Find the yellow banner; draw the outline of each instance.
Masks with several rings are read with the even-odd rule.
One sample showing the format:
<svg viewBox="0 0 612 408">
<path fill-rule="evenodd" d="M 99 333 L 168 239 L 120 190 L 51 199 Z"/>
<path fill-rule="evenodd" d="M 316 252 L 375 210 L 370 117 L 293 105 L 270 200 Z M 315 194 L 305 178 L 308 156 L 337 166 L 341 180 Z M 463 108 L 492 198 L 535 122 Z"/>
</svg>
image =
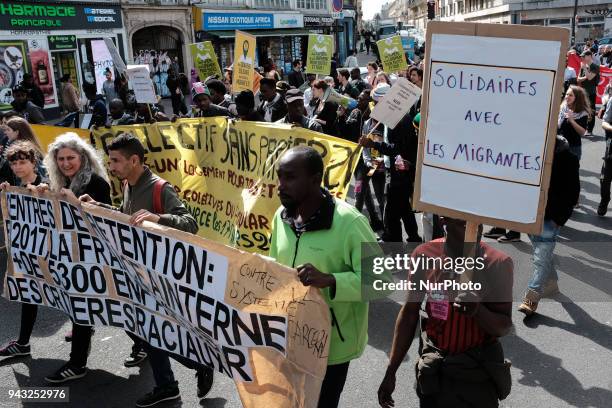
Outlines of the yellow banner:
<svg viewBox="0 0 612 408">
<path fill-rule="evenodd" d="M 229 121 L 224 118 L 198 118 L 144 125 L 120 126 L 94 131 L 95 144 L 106 151 L 106 145 L 118 132 L 131 132 L 140 138 L 147 150 L 146 162 L 153 172 L 170 182 L 178 192 L 179 196 L 200 225 L 198 235 L 251 252 L 266 254 L 269 249 L 269 240 L 272 217 L 281 204 L 277 194 L 277 177 L 276 170 L 278 159 L 289 148 L 299 145 L 308 145 L 318 150 L 323 157 L 325 168 L 323 184 L 336 197 L 345 200 L 352 174 L 359 158 L 360 148 L 354 143 L 290 125 L 255 122 Z M 121 202 L 120 183 L 116 178 L 113 182 L 113 194 L 115 202 Z"/>
<path fill-rule="evenodd" d="M 76 133 L 85 140 L 89 140 L 90 130 L 86 129 L 64 127 L 44 125 L 31 125 L 35 134 L 39 141 L 44 152 L 46 153 L 48 149 L 48 145 L 55 140 L 55 138 L 61 134 L 68 132 L 72 132 Z"/>
<path fill-rule="evenodd" d="M 255 67 L 255 59 L 256 37 L 242 31 L 236 30 L 233 71 L 232 89 L 233 93 L 237 93 L 243 90 L 253 90 L 254 86 L 253 81 L 253 71 Z"/>
</svg>

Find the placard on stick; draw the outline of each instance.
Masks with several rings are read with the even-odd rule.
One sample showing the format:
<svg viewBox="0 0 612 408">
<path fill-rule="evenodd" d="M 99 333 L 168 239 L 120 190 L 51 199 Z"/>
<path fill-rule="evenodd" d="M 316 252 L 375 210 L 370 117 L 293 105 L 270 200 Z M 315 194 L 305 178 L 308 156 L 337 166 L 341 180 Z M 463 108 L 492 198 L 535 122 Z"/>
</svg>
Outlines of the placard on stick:
<svg viewBox="0 0 612 408">
<path fill-rule="evenodd" d="M 149 69 L 148 65 L 128 65 L 127 69 L 130 85 L 134 91 L 135 96 L 137 103 L 157 103 L 157 99 L 155 87 L 150 77 Z"/>
<path fill-rule="evenodd" d="M 392 129 L 394 129 L 399 122 L 410 110 L 414 104 L 418 101 L 421 96 L 421 89 L 405 78 L 400 77 L 394 84 L 378 104 L 373 109 L 370 116 L 380 122 Z"/>
<path fill-rule="evenodd" d="M 529 233 L 540 233 L 546 204 L 554 147 L 564 67 L 564 55 L 568 45 L 568 31 L 560 28 L 464 23 L 432 22 L 428 24 L 423 97 L 421 107 L 420 137 L 415 188 L 413 202 L 416 209 L 478 223 L 484 223 Z M 530 58 L 516 58 L 526 49 L 530 50 Z"/>
</svg>

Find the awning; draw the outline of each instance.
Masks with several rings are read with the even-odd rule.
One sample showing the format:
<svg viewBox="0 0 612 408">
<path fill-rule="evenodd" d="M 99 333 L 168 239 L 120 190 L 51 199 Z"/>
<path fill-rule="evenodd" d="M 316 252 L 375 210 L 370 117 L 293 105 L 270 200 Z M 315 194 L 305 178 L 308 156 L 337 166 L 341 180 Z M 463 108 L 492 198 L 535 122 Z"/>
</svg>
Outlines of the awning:
<svg viewBox="0 0 612 408">
<path fill-rule="evenodd" d="M 298 28 L 296 29 L 286 29 L 264 30 L 242 30 L 248 33 L 257 37 L 297 36 L 306 36 L 311 33 L 309 29 L 305 28 Z M 219 38 L 235 38 L 235 32 L 236 31 L 232 30 L 222 31 L 201 31 L 206 36 L 211 36 Z"/>
</svg>

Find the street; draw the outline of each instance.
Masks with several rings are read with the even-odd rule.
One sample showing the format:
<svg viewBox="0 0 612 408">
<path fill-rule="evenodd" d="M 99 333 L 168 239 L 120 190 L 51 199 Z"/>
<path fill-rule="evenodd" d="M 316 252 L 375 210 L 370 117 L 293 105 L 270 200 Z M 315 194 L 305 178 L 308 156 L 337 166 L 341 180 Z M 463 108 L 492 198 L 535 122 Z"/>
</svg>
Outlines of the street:
<svg viewBox="0 0 612 408">
<path fill-rule="evenodd" d="M 605 408 L 610 406 L 612 399 L 612 234 L 612 213 L 603 219 L 595 214 L 599 200 L 599 172 L 605 143 L 599 119 L 593 136 L 583 139 L 580 206 L 562 231 L 556 253 L 562 297 L 541 302 L 536 316 L 524 321 L 523 315 L 515 311 L 531 273 L 529 261 L 531 246 L 526 235 L 522 233 L 522 242 L 514 244 L 495 244 L 515 259 L 515 273 L 513 327 L 512 333 L 502 339 L 506 356 L 512 363 L 512 392 L 500 407 L 584 407 Z M 148 362 L 139 367 L 125 368 L 122 361 L 129 355 L 132 342 L 126 334 L 115 328 L 97 327 L 92 342 L 88 376 L 70 383 L 70 407 L 130 407 L 140 397 L 151 390 L 154 384 Z M 8 399 L 7 388 L 47 386 L 43 378 L 60 367 L 68 357 L 71 345 L 63 340 L 71 325 L 69 319 L 59 311 L 41 306 L 32 337 L 32 357 L 0 361 L 0 407 L 46 407 L 61 406 L 52 403 L 24 404 Z M 368 345 L 363 356 L 351 362 L 348 379 L 340 403 L 340 407 L 377 407 L 377 390 L 386 368 L 396 317 L 406 294 L 396 293 L 390 298 L 370 304 Z M 396 407 L 417 407 L 419 402 L 414 391 L 414 365 L 418 342 L 414 340 L 407 360 L 399 370 L 394 396 Z M 217 374 L 213 389 L 201 405 L 205 407 L 240 407 L 241 403 L 232 380 Z M 0 344 L 15 339 L 20 326 L 20 305 L 0 297 Z M 181 400 L 163 407 L 197 407 L 195 373 L 176 363 L 172 363 L 181 391 Z M 361 53 L 358 57 L 361 67 L 375 58 Z"/>
</svg>

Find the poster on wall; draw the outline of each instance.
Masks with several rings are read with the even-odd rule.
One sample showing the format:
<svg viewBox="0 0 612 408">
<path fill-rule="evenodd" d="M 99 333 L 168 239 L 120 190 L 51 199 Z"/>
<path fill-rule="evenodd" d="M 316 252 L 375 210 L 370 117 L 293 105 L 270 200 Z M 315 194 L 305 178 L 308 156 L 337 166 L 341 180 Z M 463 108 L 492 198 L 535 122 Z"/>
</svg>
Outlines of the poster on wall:
<svg viewBox="0 0 612 408">
<path fill-rule="evenodd" d="M 11 103 L 13 99 L 12 94 L 12 88 L 23 80 L 23 74 L 30 71 L 25 41 L 0 41 L 0 110 L 7 110 L 12 109 Z"/>
<path fill-rule="evenodd" d="M 57 100 L 55 90 L 53 72 L 52 74 L 48 47 L 46 39 L 33 39 L 28 41 L 28 53 L 30 61 L 34 83 L 42 90 L 44 97 L 44 102 L 45 108 L 50 107 L 57 106 Z"/>
<path fill-rule="evenodd" d="M 95 81 L 98 94 L 102 94 L 102 90 L 103 84 L 106 79 L 105 74 L 106 70 L 110 69 L 112 73 L 114 70 L 114 66 L 112 57 L 106 45 L 104 40 L 93 40 L 91 44 L 93 63 L 95 74 Z"/>
</svg>

